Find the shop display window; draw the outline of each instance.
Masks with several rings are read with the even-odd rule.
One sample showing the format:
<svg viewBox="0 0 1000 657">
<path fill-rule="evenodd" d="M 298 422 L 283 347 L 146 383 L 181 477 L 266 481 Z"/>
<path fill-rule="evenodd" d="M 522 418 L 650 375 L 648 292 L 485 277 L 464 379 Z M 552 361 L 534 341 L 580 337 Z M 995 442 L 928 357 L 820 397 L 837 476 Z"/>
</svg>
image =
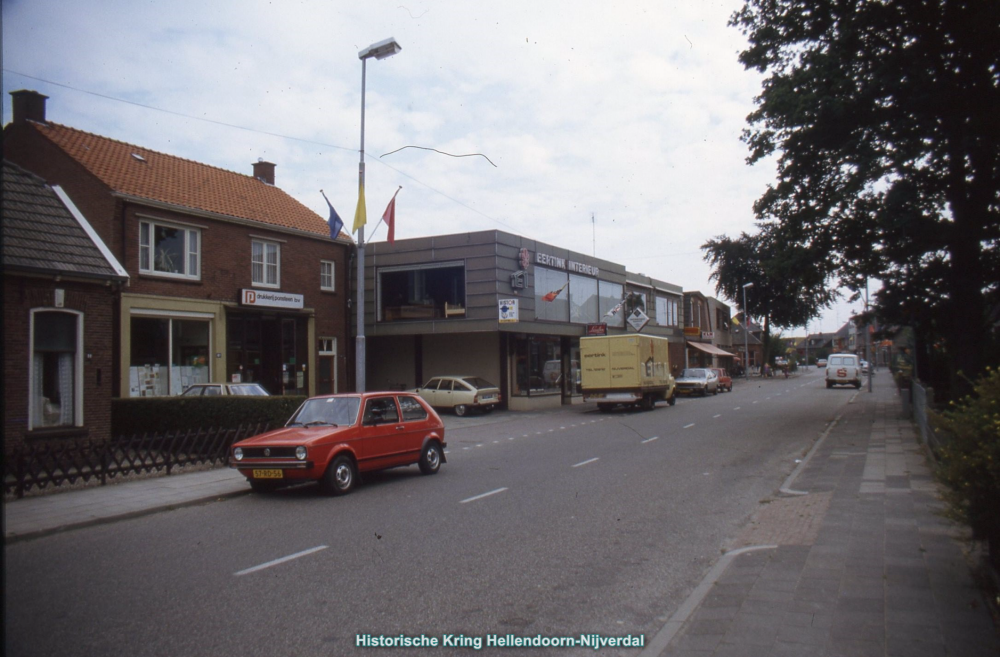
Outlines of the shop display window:
<svg viewBox="0 0 1000 657">
<path fill-rule="evenodd" d="M 466 315 L 465 282 L 465 264 L 460 262 L 429 266 L 417 266 L 382 268 L 378 271 L 378 319 L 383 322 L 447 319 L 463 319 Z"/>
<path fill-rule="evenodd" d="M 129 366 L 130 397 L 180 395 L 189 385 L 209 382 L 209 342 L 210 322 L 198 320 L 145 317 L 133 317 L 131 321 L 131 354 Z"/>
<path fill-rule="evenodd" d="M 513 394 L 517 396 L 526 396 L 562 393 L 562 352 L 560 338 L 554 337 L 533 336 L 522 338 L 515 338 L 514 345 L 515 373 Z"/>
<path fill-rule="evenodd" d="M 571 274 L 569 278 L 570 284 L 569 288 L 570 294 L 569 298 L 570 304 L 570 321 L 574 323 L 596 323 L 599 318 L 598 312 L 599 308 L 598 297 L 598 279 L 584 277 Z"/>
<path fill-rule="evenodd" d="M 565 322 L 569 321 L 569 293 L 567 289 L 569 285 L 568 273 L 561 271 L 548 269 L 541 267 L 535 267 L 534 278 L 535 304 L 535 316 L 537 320 L 544 320 Z"/>
<path fill-rule="evenodd" d="M 623 285 L 606 281 L 599 281 L 599 308 L 600 322 L 605 323 L 610 327 L 624 327 L 625 314 L 623 300 Z M 614 315 L 608 314 L 617 307 L 618 311 Z"/>
</svg>

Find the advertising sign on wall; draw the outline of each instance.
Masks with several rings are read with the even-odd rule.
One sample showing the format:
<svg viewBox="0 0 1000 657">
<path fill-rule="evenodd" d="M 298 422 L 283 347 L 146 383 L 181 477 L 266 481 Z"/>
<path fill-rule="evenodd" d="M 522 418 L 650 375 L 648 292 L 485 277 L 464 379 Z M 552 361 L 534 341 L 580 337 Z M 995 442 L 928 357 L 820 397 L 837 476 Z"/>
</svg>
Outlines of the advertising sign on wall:
<svg viewBox="0 0 1000 657">
<path fill-rule="evenodd" d="M 518 314 L 518 299 L 499 299 L 499 323 L 514 323 L 519 321 Z"/>
</svg>

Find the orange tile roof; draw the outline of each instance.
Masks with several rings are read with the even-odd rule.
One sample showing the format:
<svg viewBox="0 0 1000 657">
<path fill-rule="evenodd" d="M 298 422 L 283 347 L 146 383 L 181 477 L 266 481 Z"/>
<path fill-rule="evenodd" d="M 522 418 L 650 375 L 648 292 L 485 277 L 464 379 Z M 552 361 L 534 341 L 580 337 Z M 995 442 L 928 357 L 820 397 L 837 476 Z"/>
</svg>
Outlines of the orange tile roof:
<svg viewBox="0 0 1000 657">
<path fill-rule="evenodd" d="M 330 234 L 327 221 L 280 189 L 252 177 L 144 148 L 57 124 L 31 122 L 36 129 L 116 192 L 149 200 L 325 235 Z"/>
</svg>

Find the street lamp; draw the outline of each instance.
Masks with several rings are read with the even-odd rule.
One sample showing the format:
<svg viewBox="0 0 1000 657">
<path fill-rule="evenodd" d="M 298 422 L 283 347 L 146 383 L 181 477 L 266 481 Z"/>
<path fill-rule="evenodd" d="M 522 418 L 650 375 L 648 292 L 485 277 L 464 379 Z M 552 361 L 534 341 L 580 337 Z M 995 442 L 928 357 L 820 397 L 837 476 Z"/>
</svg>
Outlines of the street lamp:
<svg viewBox="0 0 1000 657">
<path fill-rule="evenodd" d="M 746 292 L 747 288 L 755 286 L 753 282 L 742 285 L 743 290 L 744 325 L 745 350 L 745 364 L 744 368 L 745 374 L 745 380 L 749 381 L 749 360 L 748 337 L 750 322 L 746 299 Z"/>
<path fill-rule="evenodd" d="M 357 248 L 357 298 L 356 311 L 357 315 L 356 358 L 356 392 L 364 392 L 366 388 L 365 374 L 366 370 L 366 358 L 364 329 L 365 311 L 364 225 L 358 227 Z M 392 56 L 400 51 L 401 47 L 393 37 L 370 45 L 359 52 L 359 58 L 362 62 L 360 158 L 359 167 L 359 195 L 364 188 L 365 176 L 364 143 L 365 121 L 366 60 L 373 57 L 380 60 Z"/>
</svg>

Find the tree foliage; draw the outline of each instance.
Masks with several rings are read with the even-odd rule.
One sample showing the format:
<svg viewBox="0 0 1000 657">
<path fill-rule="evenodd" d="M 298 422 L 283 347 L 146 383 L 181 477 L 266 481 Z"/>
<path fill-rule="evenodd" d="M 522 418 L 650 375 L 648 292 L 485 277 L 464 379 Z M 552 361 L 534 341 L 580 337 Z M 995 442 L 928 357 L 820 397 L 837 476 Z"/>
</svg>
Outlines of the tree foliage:
<svg viewBox="0 0 1000 657">
<path fill-rule="evenodd" d="M 924 335 L 937 328 L 957 368 L 972 376 L 983 367 L 983 354 L 996 336 L 990 327 L 989 308 L 997 303 L 1000 278 L 1000 55 L 1000 1 L 987 0 L 750 0 L 730 19 L 747 37 L 750 45 L 739 56 L 744 65 L 767 75 L 744 134 L 752 163 L 777 155 L 777 179 L 754 205 L 758 217 L 779 227 L 820 266 L 858 291 L 868 276 L 882 279 L 884 289 L 874 297 L 882 321 L 916 325 Z"/>
</svg>

